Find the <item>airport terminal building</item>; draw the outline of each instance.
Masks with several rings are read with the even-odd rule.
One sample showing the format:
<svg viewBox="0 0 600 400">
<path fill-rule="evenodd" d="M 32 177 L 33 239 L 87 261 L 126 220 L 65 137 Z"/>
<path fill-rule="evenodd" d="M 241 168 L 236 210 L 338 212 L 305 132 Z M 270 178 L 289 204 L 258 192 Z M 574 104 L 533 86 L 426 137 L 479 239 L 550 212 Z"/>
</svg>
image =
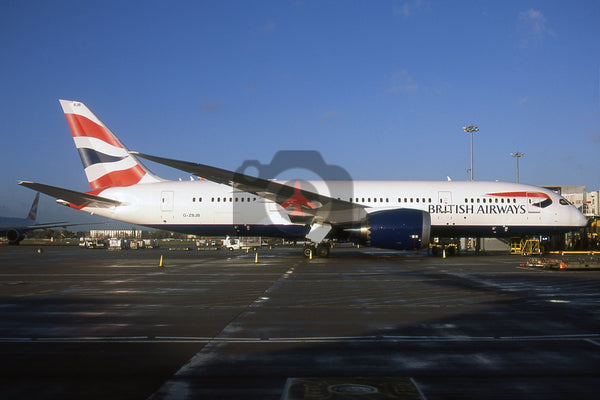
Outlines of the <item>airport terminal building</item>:
<svg viewBox="0 0 600 400">
<path fill-rule="evenodd" d="M 550 189 L 561 195 L 566 199 L 577 207 L 587 218 L 600 217 L 600 191 L 587 192 L 586 187 L 584 186 L 565 185 L 559 186 L 548 185 L 543 187 Z"/>
</svg>

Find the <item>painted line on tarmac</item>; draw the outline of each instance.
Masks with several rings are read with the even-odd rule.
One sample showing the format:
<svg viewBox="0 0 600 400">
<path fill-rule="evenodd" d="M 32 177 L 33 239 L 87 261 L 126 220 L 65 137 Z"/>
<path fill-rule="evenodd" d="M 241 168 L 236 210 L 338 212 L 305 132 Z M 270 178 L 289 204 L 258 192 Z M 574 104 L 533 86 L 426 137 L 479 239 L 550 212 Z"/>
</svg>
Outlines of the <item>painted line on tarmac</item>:
<svg viewBox="0 0 600 400">
<path fill-rule="evenodd" d="M 176 336 L 107 336 L 59 337 L 0 337 L 0 343 L 134 343 L 186 343 L 190 342 L 222 344 L 233 343 L 346 343 L 370 343 L 429 342 L 461 342 L 538 341 L 583 340 L 600 347 L 600 334 L 571 334 L 565 335 L 517 336 L 495 337 L 447 336 L 390 336 L 386 335 L 378 336 L 329 336 L 307 337 L 228 337 Z"/>
<path fill-rule="evenodd" d="M 589 338 L 585 340 L 590 343 L 600 347 L 600 342 L 597 341 Z"/>
</svg>

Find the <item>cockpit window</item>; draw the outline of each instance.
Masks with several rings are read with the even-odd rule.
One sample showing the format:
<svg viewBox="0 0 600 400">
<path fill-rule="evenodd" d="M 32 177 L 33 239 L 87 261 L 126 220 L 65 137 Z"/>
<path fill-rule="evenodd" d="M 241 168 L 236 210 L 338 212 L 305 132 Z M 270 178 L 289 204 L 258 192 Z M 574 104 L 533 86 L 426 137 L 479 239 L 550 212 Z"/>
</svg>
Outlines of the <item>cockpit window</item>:
<svg viewBox="0 0 600 400">
<path fill-rule="evenodd" d="M 549 198 L 546 199 L 540 202 L 534 203 L 532 204 L 533 206 L 541 208 L 545 208 L 551 205 L 552 204 L 552 200 Z M 530 200 L 529 199 L 530 203 L 532 202 L 531 198 Z"/>
<path fill-rule="evenodd" d="M 566 199 L 562 198 L 560 198 L 559 203 L 562 205 L 571 205 L 571 203 L 569 203 Z"/>
</svg>

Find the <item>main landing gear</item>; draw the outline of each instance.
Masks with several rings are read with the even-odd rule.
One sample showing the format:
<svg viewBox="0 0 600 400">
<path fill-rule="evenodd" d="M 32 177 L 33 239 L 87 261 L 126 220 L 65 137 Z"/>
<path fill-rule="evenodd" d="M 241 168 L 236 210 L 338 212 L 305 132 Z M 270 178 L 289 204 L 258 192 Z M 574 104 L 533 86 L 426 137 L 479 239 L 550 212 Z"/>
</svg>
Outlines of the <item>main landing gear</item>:
<svg viewBox="0 0 600 400">
<path fill-rule="evenodd" d="M 329 256 L 331 247 L 329 243 L 321 243 L 316 246 L 313 244 L 305 245 L 303 249 L 303 255 L 305 258 L 316 257 L 320 257 L 325 258 Z"/>
</svg>

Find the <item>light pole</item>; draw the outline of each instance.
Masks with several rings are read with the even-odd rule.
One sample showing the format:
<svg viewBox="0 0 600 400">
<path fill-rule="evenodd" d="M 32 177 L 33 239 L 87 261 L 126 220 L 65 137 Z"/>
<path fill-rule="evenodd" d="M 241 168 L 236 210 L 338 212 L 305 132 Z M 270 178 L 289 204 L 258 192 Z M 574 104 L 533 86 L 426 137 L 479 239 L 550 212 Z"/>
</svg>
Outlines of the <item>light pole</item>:
<svg viewBox="0 0 600 400">
<path fill-rule="evenodd" d="M 471 164 L 470 173 L 470 180 L 473 181 L 473 133 L 478 132 L 479 130 L 478 126 L 470 125 L 462 128 L 465 132 L 470 133 L 470 147 L 471 151 L 470 160 Z"/>
<path fill-rule="evenodd" d="M 515 158 L 516 158 L 517 167 L 517 171 L 516 182 L 519 183 L 519 158 L 523 157 L 524 155 L 524 153 L 520 152 L 513 152 L 515 153 L 511 153 L 511 156 Z"/>
</svg>

